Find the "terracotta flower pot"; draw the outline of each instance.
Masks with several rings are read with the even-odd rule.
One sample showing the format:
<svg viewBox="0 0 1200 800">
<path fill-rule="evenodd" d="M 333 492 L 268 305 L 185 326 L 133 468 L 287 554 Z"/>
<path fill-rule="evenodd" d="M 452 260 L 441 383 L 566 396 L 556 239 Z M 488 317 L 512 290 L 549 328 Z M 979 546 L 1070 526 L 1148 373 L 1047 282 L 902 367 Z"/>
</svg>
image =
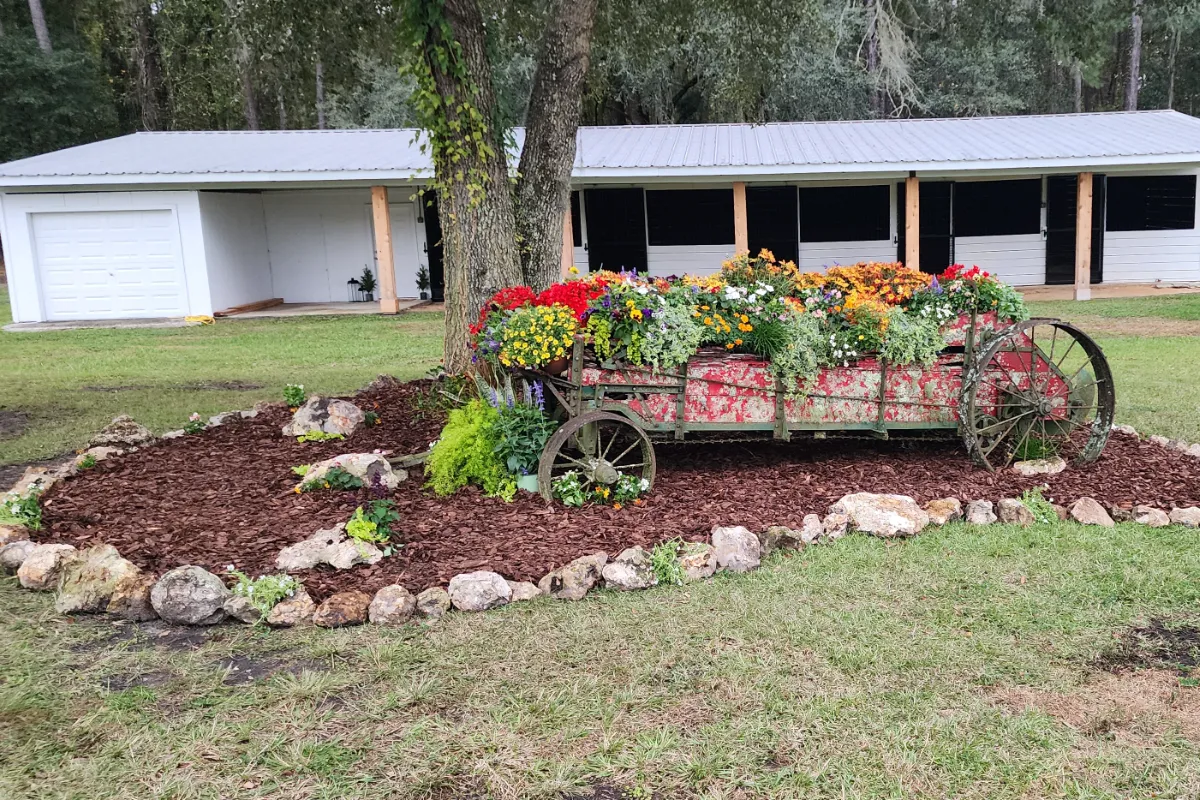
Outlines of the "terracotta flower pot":
<svg viewBox="0 0 1200 800">
<path fill-rule="evenodd" d="M 562 357 L 553 360 L 549 362 L 540 369 L 547 374 L 554 375 L 559 375 L 565 371 L 570 365 L 570 359 L 566 357 Z"/>
</svg>

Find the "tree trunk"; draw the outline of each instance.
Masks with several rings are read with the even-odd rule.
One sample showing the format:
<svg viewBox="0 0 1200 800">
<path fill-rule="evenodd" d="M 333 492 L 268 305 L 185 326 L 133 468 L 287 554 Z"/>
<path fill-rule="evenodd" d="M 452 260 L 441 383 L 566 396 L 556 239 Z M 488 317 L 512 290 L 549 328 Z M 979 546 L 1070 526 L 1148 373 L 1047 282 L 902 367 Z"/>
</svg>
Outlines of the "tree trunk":
<svg viewBox="0 0 1200 800">
<path fill-rule="evenodd" d="M 882 89 L 878 84 L 879 60 L 879 42 L 877 25 L 878 19 L 877 4 L 880 0 L 863 0 L 868 12 L 866 36 L 866 66 L 868 75 L 870 79 L 870 95 L 869 100 L 871 115 L 876 118 L 883 117 L 886 112 L 884 96 Z"/>
<path fill-rule="evenodd" d="M 284 93 L 283 88 L 279 87 L 276 92 L 277 98 L 279 125 L 279 130 L 287 130 L 288 124 Z"/>
<path fill-rule="evenodd" d="M 576 152 L 576 135 L 580 120 L 583 84 L 588 70 L 591 40 L 597 0 L 555 0 L 551 10 L 534 76 L 526 118 L 526 134 L 520 161 L 516 198 L 518 240 L 521 244 L 525 279 L 533 288 L 542 289 L 559 280 L 562 261 L 564 215 L 568 212 L 570 200 L 570 180 Z"/>
<path fill-rule="evenodd" d="M 252 72 L 252 59 L 249 46 L 240 42 L 237 53 L 237 60 L 244 99 L 244 114 L 247 126 L 251 130 L 260 130 L 259 113 Z"/>
<path fill-rule="evenodd" d="M 1129 60 L 1128 81 L 1125 99 L 1125 111 L 1131 111 L 1137 110 L 1140 79 L 1140 68 L 1142 37 L 1142 20 L 1139 12 L 1143 0 L 1133 0 L 1133 9 L 1131 17 L 1131 40 Z"/>
<path fill-rule="evenodd" d="M 326 128 L 325 87 L 324 87 L 323 64 L 322 60 L 318 58 L 315 65 L 315 81 L 316 101 L 317 127 L 322 130 Z"/>
<path fill-rule="evenodd" d="M 1180 35 L 1181 31 L 1177 28 L 1173 33 L 1169 59 L 1169 74 L 1167 98 L 1167 108 L 1172 110 L 1174 103 L 1174 99 L 1176 75 L 1176 65 L 1180 42 Z"/>
<path fill-rule="evenodd" d="M 1079 113 L 1083 111 L 1082 88 L 1082 73 L 1081 66 L 1078 60 L 1075 60 L 1072 65 L 1071 74 L 1072 72 L 1073 91 L 1074 105 L 1073 103 L 1074 112 Z"/>
<path fill-rule="evenodd" d="M 434 139 L 431 148 L 439 186 L 439 207 L 442 219 L 446 309 L 445 318 L 444 368 L 450 372 L 461 372 L 469 367 L 468 325 L 475 320 L 483 304 L 502 287 L 521 283 L 520 259 L 515 239 L 515 214 L 504 142 L 505 132 L 486 128 L 492 151 L 484 154 L 470 142 L 455 141 L 449 150 Z M 475 0 L 444 0 L 440 8 L 448 29 L 436 24 L 425 27 L 422 56 L 440 99 L 454 98 L 444 109 L 446 122 L 473 130 L 496 119 L 496 103 L 483 19 Z M 456 49 L 465 75 L 441 61 L 437 54 Z M 473 106 L 476 121 L 466 119 L 462 104 Z"/>
<path fill-rule="evenodd" d="M 133 58 L 136 75 L 135 85 L 143 130 L 150 131 L 166 129 L 166 101 L 160 53 L 150 3 L 145 0 L 128 0 L 128 10 L 136 35 L 136 51 Z"/>
<path fill-rule="evenodd" d="M 32 22 L 39 47 L 44 53 L 48 54 L 52 53 L 52 46 L 48 28 L 41 0 L 28 0 L 28 4 L 30 11 Z"/>
</svg>

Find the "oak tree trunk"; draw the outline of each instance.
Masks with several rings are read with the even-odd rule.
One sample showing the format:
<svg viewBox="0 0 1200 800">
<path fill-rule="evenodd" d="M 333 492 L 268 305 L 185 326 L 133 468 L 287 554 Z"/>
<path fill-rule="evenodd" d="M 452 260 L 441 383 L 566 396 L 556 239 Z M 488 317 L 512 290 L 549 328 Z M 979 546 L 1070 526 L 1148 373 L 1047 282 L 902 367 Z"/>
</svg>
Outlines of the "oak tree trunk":
<svg viewBox="0 0 1200 800">
<path fill-rule="evenodd" d="M 1180 37 L 1181 31 L 1177 28 L 1173 34 L 1169 60 L 1169 74 L 1167 98 L 1167 108 L 1173 110 L 1176 78 L 1176 69 L 1177 57 L 1180 45 Z"/>
<path fill-rule="evenodd" d="M 129 0 L 127 6 L 136 36 L 136 48 L 133 58 L 135 73 L 135 86 L 143 130 L 150 131 L 167 129 L 166 118 L 167 99 L 159 48 L 151 6 L 148 0 Z"/>
<path fill-rule="evenodd" d="M 869 103 L 872 116 L 877 118 L 885 116 L 886 111 L 886 103 L 882 87 L 878 84 L 879 62 L 878 11 L 877 6 L 879 0 L 864 0 L 868 15 L 865 46 L 866 50 L 866 69 L 871 81 Z"/>
<path fill-rule="evenodd" d="M 50 36 L 41 0 L 28 0 L 28 4 L 35 33 L 36 38 L 40 49 L 47 54 L 52 53 L 52 48 Z"/>
<path fill-rule="evenodd" d="M 258 102 L 256 97 L 252 71 L 252 58 L 248 44 L 242 43 L 238 45 L 237 62 L 241 81 L 244 104 L 244 114 L 247 126 L 251 130 L 260 130 Z"/>
<path fill-rule="evenodd" d="M 316 113 L 317 111 L 317 127 L 322 130 L 326 128 L 325 92 L 322 60 L 318 58 L 315 65 Z"/>
<path fill-rule="evenodd" d="M 1128 81 L 1125 98 L 1125 111 L 1136 111 L 1138 107 L 1138 95 L 1140 80 L 1140 67 L 1142 40 L 1142 20 L 1139 12 L 1143 0 L 1133 0 L 1133 11 L 1131 17 L 1131 40 L 1129 60 Z"/>
<path fill-rule="evenodd" d="M 496 118 L 496 105 L 483 19 L 475 0 L 445 0 L 442 10 L 453 42 L 443 40 L 443 31 L 434 25 L 425 31 L 424 59 L 440 98 L 456 98 L 446 111 L 448 123 L 459 124 L 464 99 L 473 107 L 482 120 L 487 121 L 492 153 L 484 154 L 475 147 L 455 148 L 452 154 L 434 144 L 431 148 L 439 185 L 439 208 L 443 225 L 445 318 L 444 369 L 457 373 L 469 367 L 468 325 L 475 320 L 485 301 L 501 288 L 521 282 L 520 260 L 515 240 L 515 214 L 503 132 L 492 129 L 489 122 Z M 448 68 L 434 55 L 456 47 L 466 76 Z"/>
<path fill-rule="evenodd" d="M 597 0 L 555 0 L 551 9 L 535 72 L 527 114 L 525 140 L 521 154 L 516 192 L 517 229 L 526 283 L 538 290 L 559 280 L 562 262 L 564 218 L 570 204 L 570 179 L 576 152 L 576 134 L 580 122 L 583 85 L 588 69 Z"/>
<path fill-rule="evenodd" d="M 1080 113 L 1083 109 L 1082 92 L 1082 73 L 1080 63 L 1076 60 L 1072 65 L 1073 99 L 1074 97 L 1073 108 L 1076 113 Z"/>
</svg>

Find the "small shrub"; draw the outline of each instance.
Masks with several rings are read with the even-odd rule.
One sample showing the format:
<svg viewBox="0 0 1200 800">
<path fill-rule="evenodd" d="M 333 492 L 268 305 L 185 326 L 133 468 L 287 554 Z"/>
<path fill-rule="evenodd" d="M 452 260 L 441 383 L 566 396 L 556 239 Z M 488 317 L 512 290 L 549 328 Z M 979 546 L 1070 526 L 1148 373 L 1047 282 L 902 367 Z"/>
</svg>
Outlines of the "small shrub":
<svg viewBox="0 0 1200 800">
<path fill-rule="evenodd" d="M 206 428 L 206 424 L 198 412 L 193 412 L 189 417 L 183 428 L 186 434 L 192 435 L 203 432 Z"/>
<path fill-rule="evenodd" d="M 365 295 L 372 296 L 377 286 L 377 284 L 375 276 L 369 267 L 364 265 L 363 271 L 359 278 L 360 289 Z"/>
<path fill-rule="evenodd" d="M 98 463 L 94 455 L 88 453 L 79 461 L 78 468 L 82 470 L 88 470 L 94 468 Z"/>
<path fill-rule="evenodd" d="M 1051 458 L 1058 455 L 1058 443 L 1053 439 L 1031 434 L 1021 441 L 1014 455 L 1015 460 L 1037 460 Z"/>
<path fill-rule="evenodd" d="M 304 482 L 299 488 L 304 492 L 322 489 L 337 491 L 347 491 L 360 489 L 365 485 L 361 479 L 340 467 L 332 467 L 326 471 L 324 475 L 315 480 Z"/>
<path fill-rule="evenodd" d="M 364 423 L 368 426 L 375 426 L 381 424 L 380 415 L 374 411 L 366 411 L 364 414 Z"/>
<path fill-rule="evenodd" d="M 496 427 L 499 440 L 496 446 L 498 455 L 509 472 L 515 475 L 531 474 L 535 470 L 546 443 L 557 427 L 557 423 L 547 417 L 538 405 L 528 405 L 522 402 L 515 402 L 511 406 L 503 405 L 499 406 Z"/>
<path fill-rule="evenodd" d="M 306 396 L 303 384 L 289 384 L 284 387 L 283 393 L 285 402 L 290 408 L 297 408 L 305 403 Z"/>
<path fill-rule="evenodd" d="M 37 531 L 41 529 L 42 510 L 38 501 L 41 489 L 33 489 L 23 495 L 9 494 L 4 502 L 0 507 L 0 523 L 17 524 L 23 525 L 31 531 Z"/>
<path fill-rule="evenodd" d="M 935 363 L 945 345 L 938 321 L 934 318 L 910 314 L 899 308 L 890 310 L 887 318 L 888 322 L 881 351 L 882 357 L 892 364 L 929 366 Z"/>
<path fill-rule="evenodd" d="M 1042 487 L 1035 487 L 1022 493 L 1020 500 L 1032 514 L 1036 521 L 1040 523 L 1050 523 L 1058 521 L 1058 516 L 1051 502 L 1044 497 Z"/>
<path fill-rule="evenodd" d="M 388 544 L 394 532 L 392 527 L 400 518 L 391 500 L 373 500 L 365 509 L 361 506 L 357 508 L 346 526 L 346 534 L 356 541 L 377 544 Z M 392 547 L 384 550 L 384 555 L 391 555 Z"/>
<path fill-rule="evenodd" d="M 440 496 L 450 495 L 469 484 L 479 485 L 489 496 L 498 496 L 507 500 L 515 497 L 516 487 L 515 479 L 508 473 L 497 452 L 500 438 L 497 428 L 500 413 L 482 400 L 474 399 L 464 406 L 450 411 L 448 420 L 424 465 L 429 487 Z"/>
<path fill-rule="evenodd" d="M 553 495 L 567 506 L 576 507 L 582 507 L 586 500 L 581 479 L 578 473 L 573 470 L 564 474 L 554 481 L 552 487 Z"/>
<path fill-rule="evenodd" d="M 345 435 L 337 433 L 328 433 L 318 430 L 310 430 L 296 437 L 297 443 L 316 442 L 322 442 L 344 440 Z"/>
<path fill-rule="evenodd" d="M 311 469 L 311 465 L 306 464 L 302 464 L 291 468 L 292 473 L 298 476 L 304 477 L 309 471 Z"/>
<path fill-rule="evenodd" d="M 300 585 L 296 579 L 286 574 L 279 574 L 263 576 L 253 579 L 229 565 L 226 570 L 238 582 L 230 589 L 234 595 L 245 597 L 264 617 L 283 599 L 294 596 Z"/>
<path fill-rule="evenodd" d="M 684 570 L 678 558 L 678 553 L 681 539 L 675 538 L 660 543 L 653 548 L 650 554 L 651 565 L 660 585 L 682 585 L 684 581 Z"/>
</svg>

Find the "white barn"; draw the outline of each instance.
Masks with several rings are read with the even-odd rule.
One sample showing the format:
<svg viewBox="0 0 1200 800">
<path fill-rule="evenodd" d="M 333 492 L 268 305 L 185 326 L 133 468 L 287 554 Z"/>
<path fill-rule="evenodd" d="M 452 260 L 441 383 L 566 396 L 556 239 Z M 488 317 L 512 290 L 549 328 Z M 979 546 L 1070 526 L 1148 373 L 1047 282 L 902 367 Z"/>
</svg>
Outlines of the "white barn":
<svg viewBox="0 0 1200 800">
<path fill-rule="evenodd" d="M 564 221 L 564 267 L 638 269 L 657 275 L 711 271 L 736 250 L 766 247 L 808 269 L 863 260 L 902 260 L 936 272 L 953 263 L 976 263 L 1016 285 L 1075 284 L 1076 297 L 1087 298 L 1090 284 L 1200 281 L 1200 229 L 1195 193 L 1200 169 L 1200 120 L 1172 111 L 980 118 L 580 128 L 570 213 Z M 434 300 L 440 296 L 440 235 L 435 204 L 416 196 L 432 170 L 413 130 L 139 133 L 0 165 L 0 226 L 14 322 L 202 317 L 276 298 L 295 303 L 345 301 L 348 281 L 368 267 L 378 276 L 381 311 L 395 311 L 398 298 L 416 297 L 418 269 L 431 272 Z"/>
</svg>

